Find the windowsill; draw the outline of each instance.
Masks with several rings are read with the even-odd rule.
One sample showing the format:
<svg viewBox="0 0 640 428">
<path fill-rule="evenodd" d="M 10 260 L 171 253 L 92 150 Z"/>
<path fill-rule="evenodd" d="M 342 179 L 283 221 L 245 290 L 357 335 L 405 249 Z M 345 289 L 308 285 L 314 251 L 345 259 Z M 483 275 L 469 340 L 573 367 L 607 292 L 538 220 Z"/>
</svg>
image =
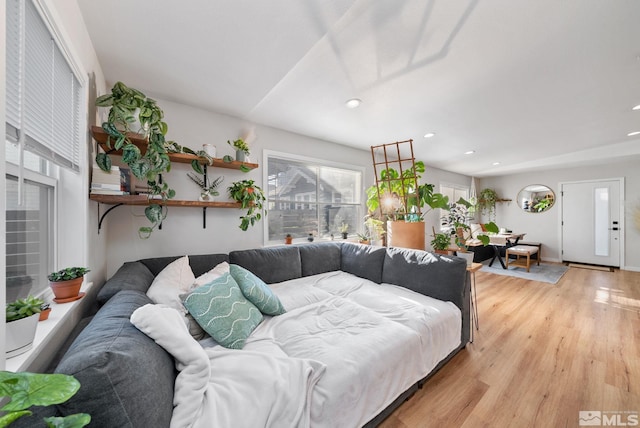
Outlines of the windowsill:
<svg viewBox="0 0 640 428">
<path fill-rule="evenodd" d="M 38 322 L 36 333 L 31 349 L 25 353 L 6 359 L 5 370 L 14 372 L 23 371 L 33 362 L 38 355 L 49 343 L 54 334 L 60 327 L 65 319 L 73 313 L 83 299 L 82 298 L 73 302 L 62 304 L 58 304 L 52 301 L 50 304 L 52 310 L 47 320 Z M 93 287 L 93 282 L 82 284 L 81 291 L 86 293 Z"/>
</svg>

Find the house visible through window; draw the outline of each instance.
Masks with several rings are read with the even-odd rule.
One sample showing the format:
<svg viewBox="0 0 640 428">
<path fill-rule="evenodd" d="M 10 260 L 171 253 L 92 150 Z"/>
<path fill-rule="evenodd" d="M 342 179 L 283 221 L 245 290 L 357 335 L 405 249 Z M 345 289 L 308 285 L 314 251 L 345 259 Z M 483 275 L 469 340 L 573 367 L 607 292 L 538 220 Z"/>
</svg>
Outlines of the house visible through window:
<svg viewBox="0 0 640 428">
<path fill-rule="evenodd" d="M 6 181 L 6 298 L 8 302 L 25 297 L 29 294 L 37 295 L 46 288 L 48 284 L 46 276 L 51 271 L 52 263 L 52 236 L 54 187 L 50 185 L 28 180 L 24 181 L 23 203 L 18 205 L 18 182 L 17 177 L 7 174 Z"/>
<path fill-rule="evenodd" d="M 285 155 L 268 153 L 267 158 L 267 180 L 266 187 L 268 214 L 266 218 L 268 223 L 267 241 L 281 242 L 288 233 L 295 238 L 306 238 L 310 233 L 315 237 L 328 238 L 333 234 L 337 239 L 341 234 L 341 226 L 346 225 L 349 234 L 354 234 L 360 231 L 362 220 L 362 178 L 363 174 L 361 170 L 338 167 L 319 161 L 297 158 L 289 158 Z"/>
</svg>

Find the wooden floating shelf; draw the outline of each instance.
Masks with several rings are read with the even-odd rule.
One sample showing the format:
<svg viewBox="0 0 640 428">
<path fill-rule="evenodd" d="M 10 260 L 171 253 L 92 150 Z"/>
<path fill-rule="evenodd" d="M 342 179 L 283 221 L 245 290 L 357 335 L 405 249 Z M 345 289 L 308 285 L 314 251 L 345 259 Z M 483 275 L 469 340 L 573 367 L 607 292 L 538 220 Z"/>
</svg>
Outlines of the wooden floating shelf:
<svg viewBox="0 0 640 428">
<path fill-rule="evenodd" d="M 201 164 L 219 168 L 223 168 L 239 170 L 243 166 L 250 169 L 256 169 L 259 165 L 254 163 L 240 162 L 238 161 L 226 162 L 219 158 L 214 158 L 212 164 L 208 164 L 207 160 L 194 155 L 183 153 L 167 153 L 172 162 L 190 164 L 193 160 L 197 160 Z M 93 137 L 99 144 L 102 149 L 107 153 L 117 155 L 122 155 L 122 150 L 115 150 L 107 146 L 109 135 L 99 126 L 91 126 L 91 132 Z M 131 142 L 139 148 L 142 154 L 146 153 L 147 141 L 142 135 L 134 133 L 126 133 Z"/>
<path fill-rule="evenodd" d="M 101 203 L 113 205 L 119 204 L 124 205 L 146 206 L 152 204 L 158 204 L 166 206 L 171 206 L 215 208 L 241 208 L 241 204 L 238 202 L 226 201 L 210 201 L 188 200 L 181 200 L 169 199 L 164 201 L 161 199 L 150 199 L 145 195 L 114 195 L 90 194 L 88 199 Z"/>
</svg>

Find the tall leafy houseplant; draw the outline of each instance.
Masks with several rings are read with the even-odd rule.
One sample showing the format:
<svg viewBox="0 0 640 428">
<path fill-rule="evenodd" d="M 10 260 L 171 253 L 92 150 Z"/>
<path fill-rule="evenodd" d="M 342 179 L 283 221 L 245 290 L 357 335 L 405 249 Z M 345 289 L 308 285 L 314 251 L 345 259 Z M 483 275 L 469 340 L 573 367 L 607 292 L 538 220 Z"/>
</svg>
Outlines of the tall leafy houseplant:
<svg viewBox="0 0 640 428">
<path fill-rule="evenodd" d="M 170 171 L 171 167 L 170 159 L 167 153 L 165 136 L 168 128 L 163 120 L 164 114 L 155 101 L 136 89 L 127 87 L 123 82 L 117 82 L 112 88 L 111 93 L 96 98 L 96 107 L 109 107 L 108 119 L 101 126 L 108 135 L 107 146 L 114 150 L 122 150 L 122 159 L 129 167 L 134 176 L 139 179 L 146 181 L 152 195 L 160 195 L 162 200 L 172 199 L 175 195 L 175 191 L 165 182 L 161 184 L 160 174 Z M 152 225 L 148 227 L 140 227 L 139 232 L 140 237 L 147 238 L 166 216 L 165 211 L 161 205 L 154 203 L 146 207 L 145 215 Z M 146 152 L 142 155 L 140 149 L 133 143 L 127 134 L 131 132 L 141 133 L 148 142 Z M 111 172 L 111 160 L 108 153 L 97 153 L 96 162 L 103 171 Z M 137 119 L 140 123 L 140 129 L 130 129 Z"/>
<path fill-rule="evenodd" d="M 420 179 L 425 170 L 424 162 L 418 160 L 412 168 L 405 170 L 401 173 L 392 168 L 385 169 L 380 172 L 379 186 L 373 185 L 366 190 L 368 212 L 373 216 L 383 221 L 388 220 L 403 220 L 409 222 L 422 221 L 426 212 L 422 212 L 420 217 L 417 213 L 417 207 L 423 208 L 427 206 L 431 209 L 448 207 L 448 197 L 439 193 L 434 193 L 434 185 L 426 183 L 419 184 Z M 417 189 L 415 189 L 416 181 L 418 182 Z"/>
<path fill-rule="evenodd" d="M 6 427 L 19 418 L 32 415 L 32 411 L 28 410 L 31 406 L 46 406 L 58 404 L 65 402 L 79 390 L 80 384 L 74 377 L 63 374 L 44 374 L 24 372 L 15 373 L 6 371 L 0 371 L 0 396 L 12 398 L 9 402 L 4 405 L 1 410 L 6 413 L 0 419 L 0 428 Z M 89 424 L 91 420 L 90 415 L 82 413 L 61 417 L 50 417 L 43 419 L 47 427 L 68 428 L 80 428 Z"/>
<path fill-rule="evenodd" d="M 262 190 L 253 180 L 243 180 L 232 183 L 232 184 L 228 189 L 229 196 L 234 200 L 241 203 L 241 209 L 247 209 L 247 213 L 239 218 L 242 220 L 239 226 L 243 231 L 247 230 L 249 226 L 252 226 L 259 221 L 262 217 L 263 204 L 266 199 Z"/>
</svg>

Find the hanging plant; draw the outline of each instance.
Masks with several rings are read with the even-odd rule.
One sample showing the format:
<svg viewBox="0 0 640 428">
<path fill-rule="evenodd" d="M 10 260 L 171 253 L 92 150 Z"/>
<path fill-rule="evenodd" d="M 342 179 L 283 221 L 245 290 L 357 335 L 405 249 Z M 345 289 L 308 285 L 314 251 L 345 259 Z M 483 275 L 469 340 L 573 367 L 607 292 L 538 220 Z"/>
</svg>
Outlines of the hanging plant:
<svg viewBox="0 0 640 428">
<path fill-rule="evenodd" d="M 232 184 L 228 189 L 229 196 L 234 200 L 241 203 L 241 209 L 247 209 L 246 215 L 240 217 L 241 221 L 239 226 L 243 231 L 247 230 L 249 226 L 252 226 L 262 218 L 263 203 L 266 199 L 262 189 L 255 184 L 253 180 L 243 180 L 232 183 Z"/>
<path fill-rule="evenodd" d="M 165 137 L 168 127 L 163 120 L 164 114 L 156 102 L 138 90 L 127 86 L 121 82 L 116 82 L 110 93 L 98 97 L 95 103 L 97 107 L 109 108 L 108 118 L 101 126 L 108 135 L 106 143 L 109 150 L 107 153 L 97 153 L 95 159 L 97 164 L 103 171 L 110 172 L 112 163 L 109 152 L 122 149 L 122 161 L 127 164 L 135 177 L 147 182 L 151 199 L 167 200 L 175 197 L 175 191 L 161 178 L 161 174 L 170 172 L 171 161 L 167 153 L 185 153 L 194 155 L 201 159 L 195 159 L 191 163 L 193 169 L 200 174 L 204 173 L 200 160 L 204 158 L 208 164 L 213 164 L 213 158 L 204 151 L 196 152 L 173 141 L 167 141 Z M 145 216 L 152 226 L 139 228 L 139 237 L 148 238 L 154 229 L 159 226 L 166 217 L 167 209 L 160 203 L 152 203 L 145 210 Z M 131 132 L 142 135 L 148 144 L 144 156 L 127 134 Z"/>
<path fill-rule="evenodd" d="M 477 202 L 478 209 L 482 215 L 486 214 L 489 219 L 495 220 L 495 209 L 498 198 L 497 194 L 495 190 L 489 188 L 485 188 L 479 193 L 478 198 L 478 204 Z"/>
<path fill-rule="evenodd" d="M 143 93 L 118 81 L 113 87 L 111 93 L 96 98 L 96 107 L 110 107 L 107 120 L 101 126 L 108 135 L 107 148 L 115 150 L 122 150 L 122 161 L 128 165 L 135 178 L 146 181 L 152 197 L 158 194 L 163 201 L 175 197 L 175 191 L 165 182 L 161 181 L 160 174 L 170 171 L 171 163 L 165 147 L 165 135 L 167 131 L 167 124 L 163 120 L 164 114 L 153 99 L 148 98 Z M 154 229 L 159 225 L 166 215 L 161 205 L 154 203 L 145 208 L 145 215 L 152 225 L 151 227 L 139 227 L 139 237 L 148 238 Z M 146 153 L 142 155 L 140 149 L 132 142 L 127 134 L 130 132 L 141 133 L 148 142 Z M 109 153 L 97 153 L 95 161 L 102 170 L 109 172 L 112 164 Z M 136 120 L 140 123 L 140 129 L 131 129 Z"/>
</svg>

